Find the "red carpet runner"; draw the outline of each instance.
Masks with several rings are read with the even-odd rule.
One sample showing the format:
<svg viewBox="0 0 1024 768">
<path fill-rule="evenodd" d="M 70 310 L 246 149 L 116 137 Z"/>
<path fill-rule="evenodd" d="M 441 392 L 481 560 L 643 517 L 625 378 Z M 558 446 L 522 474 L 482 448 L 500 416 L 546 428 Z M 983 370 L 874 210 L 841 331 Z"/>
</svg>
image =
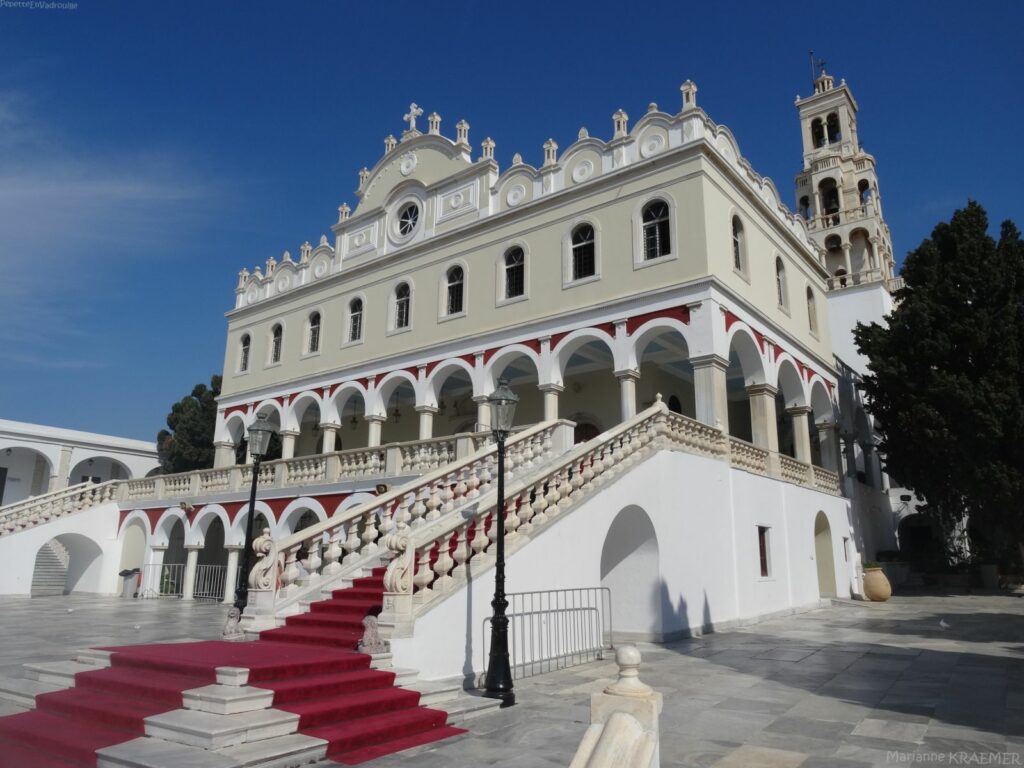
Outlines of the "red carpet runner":
<svg viewBox="0 0 1024 768">
<path fill-rule="evenodd" d="M 259 641 L 242 643 L 208 642 L 112 647 L 111 668 L 77 673 L 74 688 L 36 696 L 36 710 L 0 718 L 0 768 L 90 768 L 96 765 L 96 750 L 144 735 L 144 718 L 182 707 L 182 691 L 214 683 L 216 666 L 248 667 L 250 685 L 274 691 L 273 707 L 300 715 L 299 733 L 327 740 L 327 756 L 337 762 L 350 765 L 464 732 L 446 725 L 447 713 L 419 706 L 420 693 L 394 687 L 394 672 L 370 669 L 371 656 L 353 652 L 362 634 L 362 618 L 381 609 L 383 569 L 376 569 L 371 577 L 355 579 L 352 588 L 334 591 L 331 599 L 312 603 L 310 613 L 289 617 L 284 627 L 262 632 Z"/>
</svg>

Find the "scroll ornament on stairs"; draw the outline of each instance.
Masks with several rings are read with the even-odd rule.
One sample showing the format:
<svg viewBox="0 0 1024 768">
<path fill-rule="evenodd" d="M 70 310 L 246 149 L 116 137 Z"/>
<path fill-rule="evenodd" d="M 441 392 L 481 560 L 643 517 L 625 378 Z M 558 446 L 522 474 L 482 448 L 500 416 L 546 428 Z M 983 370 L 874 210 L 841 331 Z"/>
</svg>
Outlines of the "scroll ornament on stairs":
<svg viewBox="0 0 1024 768">
<path fill-rule="evenodd" d="M 411 544 L 411 528 L 403 521 L 399 521 L 385 537 L 383 543 L 386 551 L 400 553 L 388 566 L 384 576 L 384 585 L 386 592 L 405 594 L 411 592 L 414 561 L 413 550 Z"/>
<path fill-rule="evenodd" d="M 253 590 L 271 590 L 275 588 L 278 559 L 277 547 L 270 535 L 270 528 L 264 528 L 262 534 L 253 541 L 253 551 L 258 557 L 248 577 L 249 588 Z"/>
</svg>

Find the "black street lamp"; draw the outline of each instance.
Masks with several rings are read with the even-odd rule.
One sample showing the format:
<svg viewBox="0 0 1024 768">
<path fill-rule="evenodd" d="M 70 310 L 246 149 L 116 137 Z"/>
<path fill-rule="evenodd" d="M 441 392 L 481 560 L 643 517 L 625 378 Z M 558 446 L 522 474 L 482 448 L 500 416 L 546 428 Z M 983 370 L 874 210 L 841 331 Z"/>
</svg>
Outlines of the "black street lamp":
<svg viewBox="0 0 1024 768">
<path fill-rule="evenodd" d="M 502 708 L 514 705 L 515 699 L 508 647 L 508 620 L 506 613 L 508 602 L 505 595 L 504 549 L 505 530 L 504 464 L 505 440 L 511 431 L 516 407 L 519 397 L 509 389 L 507 379 L 499 379 L 498 387 L 488 399 L 492 416 L 492 432 L 497 444 L 497 503 L 494 523 L 497 527 L 497 544 L 494 597 L 492 601 L 491 638 L 488 667 L 486 675 L 484 697 L 502 699 Z"/>
<path fill-rule="evenodd" d="M 273 424 L 266 419 L 266 414 L 259 414 L 256 419 L 248 428 L 248 451 L 253 458 L 252 479 L 245 542 L 243 552 L 241 574 L 236 587 L 234 607 L 238 610 L 240 616 L 248 603 L 248 580 L 253 540 L 253 530 L 256 513 L 255 507 L 260 463 L 268 448 L 271 436 L 276 430 Z"/>
</svg>

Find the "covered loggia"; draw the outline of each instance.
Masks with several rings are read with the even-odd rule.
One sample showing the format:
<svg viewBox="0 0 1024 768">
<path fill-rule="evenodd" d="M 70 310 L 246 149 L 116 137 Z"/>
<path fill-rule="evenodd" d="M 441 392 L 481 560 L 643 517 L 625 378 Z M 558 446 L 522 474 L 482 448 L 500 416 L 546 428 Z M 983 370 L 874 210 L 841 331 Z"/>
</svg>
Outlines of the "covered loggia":
<svg viewBox="0 0 1024 768">
<path fill-rule="evenodd" d="M 333 392 L 326 408 L 327 414 L 334 414 L 337 420 L 338 428 L 335 436 L 334 449 L 338 451 L 368 446 L 369 430 L 366 415 L 367 409 L 365 392 L 356 384 L 346 383 Z"/>
<path fill-rule="evenodd" d="M 553 352 L 565 395 L 560 398 L 559 415 L 576 423 L 575 442 L 584 442 L 621 422 L 625 408 L 635 411 L 635 374 L 631 374 L 627 397 L 633 401 L 624 405 L 622 388 L 615 374 L 615 366 L 610 337 L 588 330 L 571 334 L 560 342 Z"/>
<path fill-rule="evenodd" d="M 796 365 L 786 357 L 778 363 L 776 392 L 776 415 L 778 452 L 805 462 L 810 462 L 809 425 L 807 415 L 809 411 L 805 403 L 804 392 Z"/>
<path fill-rule="evenodd" d="M 387 375 L 378 385 L 380 413 L 384 418 L 380 425 L 381 430 L 379 444 L 414 441 L 419 437 L 419 416 L 417 409 L 416 380 L 408 371 L 398 371 Z"/>
<path fill-rule="evenodd" d="M 814 547 L 819 595 L 823 598 L 837 597 L 837 592 L 835 572 L 834 545 L 831 529 L 828 519 L 823 511 L 819 511 L 815 517 L 814 526 Z"/>
<path fill-rule="evenodd" d="M 43 453 L 30 448 L 11 446 L 0 451 L 0 505 L 12 504 L 47 492 L 53 470 L 51 462 Z"/>
<path fill-rule="evenodd" d="M 732 336 L 730 342 L 728 364 L 726 372 L 726 389 L 728 417 L 727 431 L 733 437 L 765 447 L 772 447 L 767 436 L 754 429 L 755 421 L 759 424 L 766 416 L 759 411 L 755 420 L 753 409 L 759 409 L 764 405 L 759 399 L 755 404 L 751 398 L 764 396 L 763 386 L 765 382 L 764 368 L 758 344 L 748 332 L 739 328 Z"/>
<path fill-rule="evenodd" d="M 226 514 L 213 504 L 204 508 L 193 522 L 187 549 L 197 550 L 194 556 L 190 552 L 189 557 L 195 557 L 194 580 L 191 586 L 187 566 L 184 591 L 184 598 L 191 597 L 195 599 L 221 600 L 224 596 L 229 553 L 226 545 Z"/>
<path fill-rule="evenodd" d="M 820 379 L 816 379 L 811 387 L 811 418 L 813 422 L 810 426 L 811 450 L 811 463 L 832 471 L 838 471 L 840 465 L 838 435 L 838 413 L 825 385 Z"/>
<path fill-rule="evenodd" d="M 660 640 L 663 634 L 663 615 L 672 609 L 663 586 L 661 577 L 659 545 L 653 523 L 645 510 L 632 504 L 621 510 L 614 519 L 605 537 L 601 553 L 600 570 L 601 586 L 609 589 L 613 620 L 617 638 Z"/>
<path fill-rule="evenodd" d="M 125 464 L 111 457 L 97 455 L 78 461 L 70 470 L 68 478 L 68 484 L 73 485 L 85 482 L 99 483 L 114 480 L 132 479 L 131 473 Z"/>
<path fill-rule="evenodd" d="M 853 274 L 860 274 L 876 267 L 876 259 L 868 231 L 863 228 L 859 228 L 851 231 L 849 236 L 851 268 Z"/>
<path fill-rule="evenodd" d="M 318 454 L 323 452 L 323 431 L 321 427 L 322 417 L 319 401 L 311 395 L 307 394 L 299 398 L 292 406 L 292 410 L 295 430 L 293 456 L 297 457 Z"/>
<path fill-rule="evenodd" d="M 431 374 L 427 382 L 428 400 L 425 416 L 421 413 L 421 436 L 425 437 L 423 419 L 427 419 L 431 428 L 430 435 L 437 437 L 476 431 L 478 417 L 477 404 L 474 400 L 474 388 L 472 376 L 472 368 L 464 360 L 452 360 L 441 364 Z"/>
<path fill-rule="evenodd" d="M 672 412 L 696 419 L 696 409 L 693 367 L 689 359 L 689 350 L 685 338 L 678 329 L 668 325 L 654 325 L 639 333 L 634 343 L 634 351 L 640 376 L 637 385 L 637 410 L 650 406 L 659 394 Z"/>
<path fill-rule="evenodd" d="M 539 388 L 539 361 L 536 352 L 528 347 L 517 345 L 513 345 L 502 349 L 487 361 L 485 371 L 486 395 L 490 395 L 496 387 L 499 380 L 503 378 L 508 380 L 509 386 L 519 399 L 515 414 L 516 426 L 523 426 L 537 423 L 545 419 L 545 398 L 549 399 L 554 405 L 549 417 L 556 418 L 558 414 L 558 387 L 551 387 L 543 394 Z M 484 403 L 478 410 L 478 421 L 489 428 L 490 424 L 489 406 Z"/>
</svg>

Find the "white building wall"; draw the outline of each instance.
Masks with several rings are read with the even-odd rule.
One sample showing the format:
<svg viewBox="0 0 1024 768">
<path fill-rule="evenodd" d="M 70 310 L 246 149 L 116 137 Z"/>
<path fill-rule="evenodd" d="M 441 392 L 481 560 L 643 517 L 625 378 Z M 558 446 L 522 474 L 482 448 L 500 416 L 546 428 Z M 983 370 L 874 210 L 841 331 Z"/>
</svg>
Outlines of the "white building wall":
<svg viewBox="0 0 1024 768">
<path fill-rule="evenodd" d="M 850 595 L 852 567 L 844 558 L 842 537 L 850 535 L 847 500 L 732 469 L 720 461 L 674 452 L 662 452 L 643 463 L 509 556 L 507 564 L 507 592 L 601 586 L 601 554 L 609 529 L 622 510 L 632 506 L 643 508 L 653 523 L 658 545 L 658 578 L 654 581 L 615 574 L 613 605 L 626 602 L 661 606 L 661 637 L 679 637 L 709 626 L 719 628 L 763 616 L 817 605 L 819 598 L 814 542 L 814 521 L 819 510 L 825 512 L 831 528 L 838 595 Z M 417 620 L 413 637 L 391 640 L 396 665 L 417 668 L 425 679 L 439 679 L 482 672 L 485 665 L 483 622 L 491 614 L 490 601 L 493 595 L 493 569 L 489 569 Z M 767 579 L 760 578 L 757 525 L 770 525 L 772 574 Z M 644 622 L 651 614 L 643 608 L 622 610 L 622 621 Z M 462 638 L 453 638 L 452 627 L 465 628 Z M 615 613 L 616 630 L 620 629 L 620 616 Z M 630 634 L 616 631 L 619 641 Z"/>
<path fill-rule="evenodd" d="M 832 346 L 835 356 L 848 365 L 861 376 L 867 373 L 867 358 L 861 355 L 854 340 L 853 331 L 858 323 L 869 324 L 873 322 L 885 325 L 884 317 L 893 310 L 893 300 L 884 283 L 873 283 L 860 286 L 850 287 L 828 293 L 828 313 L 832 336 Z"/>
</svg>

